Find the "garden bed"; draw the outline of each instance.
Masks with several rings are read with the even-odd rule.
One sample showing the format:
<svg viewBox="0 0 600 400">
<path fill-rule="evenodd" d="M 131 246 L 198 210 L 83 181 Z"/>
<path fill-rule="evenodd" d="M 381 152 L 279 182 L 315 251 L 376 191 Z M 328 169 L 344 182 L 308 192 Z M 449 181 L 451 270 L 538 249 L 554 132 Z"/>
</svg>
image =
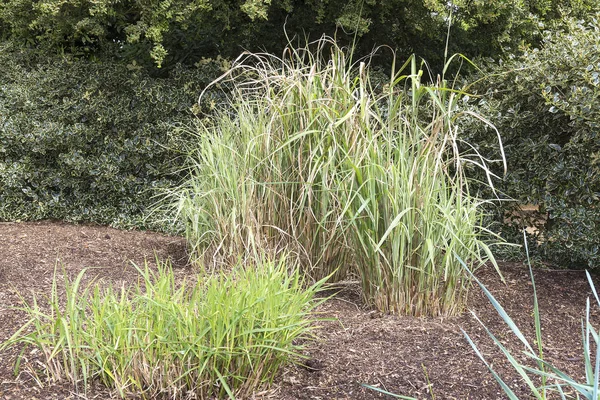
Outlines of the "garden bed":
<svg viewBox="0 0 600 400">
<path fill-rule="evenodd" d="M 331 320 L 318 322 L 317 341 L 307 345 L 305 366 L 290 366 L 283 370 L 271 389 L 254 395 L 258 399 L 360 399 L 387 398 L 361 386 L 368 384 L 396 393 L 420 398 L 457 399 L 494 399 L 505 398 L 497 384 L 466 341 L 461 330 L 468 332 L 482 352 L 522 398 L 526 398 L 524 388 L 479 324 L 469 312 L 450 318 L 418 318 L 383 315 L 362 305 L 358 284 L 348 282 L 328 294 L 336 295 L 319 307 L 320 316 Z M 85 279 L 97 278 L 99 282 L 126 285 L 137 280 L 138 273 L 131 265 L 131 260 L 139 265 L 147 259 L 151 265 L 156 258 L 172 260 L 177 280 L 195 273 L 186 262 L 185 242 L 182 238 L 137 231 L 126 232 L 100 226 L 72 225 L 56 222 L 0 223 L 0 343 L 11 336 L 23 323 L 23 314 L 10 308 L 21 305 L 20 295 L 29 300 L 32 293 L 49 294 L 55 267 L 63 268 L 73 277 L 83 268 L 92 266 Z M 586 298 L 591 293 L 583 271 L 545 270 L 538 268 L 535 272 L 541 311 L 546 358 L 575 376 L 583 375 L 581 353 L 581 324 Z M 13 365 L 19 349 L 14 348 L 0 353 L 0 398 L 8 400 L 51 399 L 111 399 L 111 391 L 96 385 L 85 394 L 77 394 L 75 388 L 68 382 L 37 382 L 27 370 L 38 367 L 36 353 L 28 350 L 19 375 L 14 377 Z M 532 290 L 526 266 L 518 263 L 500 263 L 507 285 L 502 283 L 492 268 L 484 268 L 477 273 L 529 338 L 533 339 Z M 473 288 L 468 306 L 513 352 L 520 352 L 520 347 L 478 288 Z"/>
</svg>

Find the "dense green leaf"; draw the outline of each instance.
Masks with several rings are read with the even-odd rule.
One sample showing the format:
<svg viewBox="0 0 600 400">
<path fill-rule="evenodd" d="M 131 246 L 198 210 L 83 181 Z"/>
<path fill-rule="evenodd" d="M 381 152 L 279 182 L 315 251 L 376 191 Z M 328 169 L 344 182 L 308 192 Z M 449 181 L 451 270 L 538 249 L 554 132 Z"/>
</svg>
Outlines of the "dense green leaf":
<svg viewBox="0 0 600 400">
<path fill-rule="evenodd" d="M 183 132 L 175 128 L 192 123 L 198 95 L 205 84 L 221 72 L 216 63 L 208 62 L 196 69 L 176 68 L 168 79 L 151 78 L 142 72 L 110 60 L 99 62 L 79 60 L 72 57 L 56 57 L 21 49 L 9 42 L 0 44 L 0 161 L 0 220 L 28 220 L 52 218 L 74 221 L 91 221 L 122 226 L 144 226 L 143 218 L 158 189 L 171 186 L 179 178 L 175 172 L 179 167 L 177 160 L 183 141 Z"/>
</svg>

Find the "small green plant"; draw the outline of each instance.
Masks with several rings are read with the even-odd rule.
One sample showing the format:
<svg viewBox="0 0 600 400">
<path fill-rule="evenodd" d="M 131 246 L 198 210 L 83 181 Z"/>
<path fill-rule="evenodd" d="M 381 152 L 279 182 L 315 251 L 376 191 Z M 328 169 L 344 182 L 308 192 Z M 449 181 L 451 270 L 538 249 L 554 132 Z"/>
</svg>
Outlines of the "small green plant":
<svg viewBox="0 0 600 400">
<path fill-rule="evenodd" d="M 47 313 L 37 298 L 22 308 L 31 319 L 0 348 L 21 344 L 41 350 L 46 376 L 53 380 L 67 379 L 75 384 L 87 386 L 91 380 L 97 380 L 114 389 L 121 397 L 140 396 L 147 398 L 167 397 L 175 399 L 195 397 L 200 399 L 245 396 L 270 383 L 281 365 L 286 362 L 299 360 L 300 341 L 309 337 L 314 307 L 320 303 L 312 298 L 321 287 L 322 281 L 304 290 L 298 269 L 290 273 L 283 258 L 276 262 L 265 261 L 253 267 L 236 267 L 230 275 L 223 274 L 201 277 L 193 284 L 176 282 L 168 266 L 162 264 L 156 273 L 147 268 L 138 268 L 141 281 L 130 289 L 81 285 L 85 269 L 72 282 L 65 277 L 66 305 L 60 298 L 60 289 L 55 276 L 50 299 L 50 309 Z M 20 366 L 21 356 L 15 367 Z"/>
<path fill-rule="evenodd" d="M 544 358 L 541 323 L 535 282 L 527 245 L 527 240 L 525 236 L 525 245 L 533 290 L 535 337 L 534 346 L 530 343 L 501 305 L 481 282 L 476 277 L 472 277 L 482 289 L 500 316 L 515 336 L 525 347 L 524 353 L 536 366 L 527 365 L 518 360 L 514 356 L 490 330 L 478 319 L 485 330 L 526 384 L 533 399 L 544 400 L 549 397 L 550 392 L 557 394 L 562 399 L 579 399 L 596 400 L 600 399 L 599 383 L 600 377 L 600 337 L 590 321 L 591 301 L 587 299 L 585 318 L 582 322 L 583 356 L 586 378 L 585 382 L 579 382 L 553 365 Z M 486 365 L 507 396 L 512 400 L 518 400 L 518 396 L 514 392 L 504 381 L 486 360 L 468 334 L 462 331 L 478 356 Z M 590 274 L 586 271 L 587 277 L 594 296 L 600 308 L 600 301 Z M 541 386 L 535 385 L 533 376 L 541 377 Z M 466 270 L 468 267 L 460 260 Z"/>
</svg>

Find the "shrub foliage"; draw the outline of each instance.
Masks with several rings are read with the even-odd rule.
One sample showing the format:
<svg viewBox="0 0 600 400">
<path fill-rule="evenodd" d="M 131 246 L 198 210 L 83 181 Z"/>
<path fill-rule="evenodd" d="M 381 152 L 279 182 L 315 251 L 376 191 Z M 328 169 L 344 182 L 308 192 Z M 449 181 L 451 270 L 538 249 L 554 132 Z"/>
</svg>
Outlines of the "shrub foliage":
<svg viewBox="0 0 600 400">
<path fill-rule="evenodd" d="M 176 177 L 173 172 L 181 143 L 180 135 L 173 133 L 175 124 L 189 123 L 193 115 L 190 109 L 195 103 L 202 84 L 219 71 L 213 64 L 194 70 L 175 69 L 170 79 L 154 79 L 123 64 L 107 61 L 100 63 L 78 60 L 68 57 L 50 57 L 17 48 L 8 42 L 0 46 L 0 176 L 0 220 L 56 218 L 73 221 L 91 221 L 125 226 L 140 225 L 142 216 L 157 188 L 171 185 Z"/>
<path fill-rule="evenodd" d="M 269 51 L 278 53 L 288 43 L 282 29 L 285 24 L 289 33 L 303 36 L 307 31 L 319 36 L 324 33 L 333 36 L 338 27 L 337 40 L 353 40 L 356 34 L 361 48 L 367 53 L 376 45 L 389 45 L 398 50 L 401 57 L 406 58 L 413 52 L 439 66 L 442 58 L 449 15 L 453 16 L 451 51 L 471 55 L 498 55 L 505 47 L 515 51 L 520 43 L 535 43 L 539 40 L 541 29 L 559 24 L 565 15 L 583 19 L 600 8 L 596 0 L 533 0 L 523 1 L 507 0 L 485 1 L 456 0 L 451 2 L 443 0 L 333 0 L 321 1 L 259 0 L 168 0 L 158 1 L 124 0 L 5 0 L 0 4 L 0 32 L 33 43 L 44 43 L 54 47 L 73 47 L 76 51 L 95 52 L 115 42 L 122 44 L 138 60 L 151 60 L 158 66 L 184 60 L 196 62 L 198 57 L 220 54 L 230 57 L 244 48 L 256 51 L 265 47 Z"/>
<path fill-rule="evenodd" d="M 477 110 L 485 115 L 489 115 L 502 134 L 508 161 L 508 175 L 497 187 L 522 204 L 533 203 L 539 205 L 546 218 L 538 238 L 544 255 L 557 262 L 567 265 L 584 265 L 595 267 L 600 265 L 600 49 L 600 25 L 596 22 L 589 23 L 571 22 L 565 30 L 548 34 L 541 49 L 534 49 L 501 65 L 491 68 L 476 89 L 481 98 L 472 102 Z M 512 205 L 507 205 L 498 212 L 501 221 Z M 482 132 L 473 129 L 480 137 L 477 143 L 486 142 Z"/>
</svg>

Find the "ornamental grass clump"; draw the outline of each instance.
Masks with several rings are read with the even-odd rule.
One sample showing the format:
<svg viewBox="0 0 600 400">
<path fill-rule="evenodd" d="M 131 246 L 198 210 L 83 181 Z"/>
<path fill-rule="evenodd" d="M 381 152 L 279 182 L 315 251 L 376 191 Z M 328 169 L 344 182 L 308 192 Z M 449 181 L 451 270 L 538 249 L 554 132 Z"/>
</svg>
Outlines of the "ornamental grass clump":
<svg viewBox="0 0 600 400">
<path fill-rule="evenodd" d="M 300 259 L 306 273 L 317 280 L 335 273 L 333 279 L 343 277 L 351 261 L 346 242 L 339 182 L 344 172 L 341 167 L 346 156 L 349 122 L 343 123 L 344 114 L 353 119 L 356 101 L 353 92 L 356 85 L 348 69 L 346 55 L 328 40 L 315 43 L 316 51 L 288 48 L 282 58 L 264 54 L 248 54 L 238 60 L 223 78 L 234 88 L 230 103 L 223 108 L 217 118 L 199 128 L 197 146 L 191 152 L 190 179 L 174 193 L 178 214 L 185 223 L 188 241 L 196 254 L 203 255 L 210 249 L 209 258 L 237 259 L 240 254 L 254 254 L 258 248 L 262 252 L 276 252 L 285 249 Z M 331 50 L 330 58 L 324 57 Z"/>
<path fill-rule="evenodd" d="M 459 121 L 467 113 L 459 111 L 458 102 L 462 92 L 446 87 L 443 80 L 435 84 L 423 83 L 421 70 L 414 58 L 398 69 L 392 64 L 389 80 L 379 85 L 373 84 L 367 58 L 353 63 L 349 55 L 332 41 L 324 39 L 300 49 L 288 48 L 281 58 L 264 54 L 246 54 L 218 82 L 227 81 L 234 89 L 230 102 L 211 123 L 201 126 L 198 141 L 190 156 L 190 179 L 174 193 L 177 214 L 187 225 L 187 236 L 195 253 L 226 260 L 248 255 L 284 251 L 295 255 L 306 273 L 316 280 L 332 275 L 332 279 L 344 278 L 349 270 L 360 277 L 365 301 L 383 311 L 414 315 L 444 315 L 457 313 L 462 307 L 469 279 L 452 254 L 456 252 L 476 267 L 492 257 L 488 247 L 481 241 L 480 202 L 469 195 L 466 165 L 483 168 L 492 183 L 487 160 L 479 156 L 474 147 L 462 142 Z"/>
<path fill-rule="evenodd" d="M 476 115 L 463 113 L 459 106 L 461 92 L 448 88 L 442 80 L 434 84 L 425 84 L 421 79 L 422 73 L 413 57 L 393 77 L 379 98 L 375 97 L 366 77 L 360 81 L 360 109 L 366 110 L 352 150 L 347 153 L 346 162 L 353 173 L 351 179 L 343 180 L 349 226 L 349 237 L 355 251 L 356 263 L 365 299 L 380 310 L 409 315 L 450 315 L 460 313 L 470 281 L 453 255 L 459 254 L 476 268 L 489 259 L 495 266 L 493 254 L 481 238 L 487 231 L 479 225 L 482 216 L 481 201 L 470 195 L 465 165 L 484 169 L 490 185 L 492 175 L 486 166 L 489 161 L 480 156 L 473 147 L 461 140 L 460 119 L 464 117 L 484 119 Z M 460 149 L 471 148 L 470 155 Z"/>
<path fill-rule="evenodd" d="M 320 302 L 312 299 L 323 282 L 305 288 L 298 270 L 290 274 L 283 258 L 279 262 L 264 261 L 254 267 L 236 268 L 230 273 L 198 278 L 197 282 L 176 283 L 168 266 L 160 266 L 158 272 L 153 272 L 147 267 L 139 270 L 141 282 L 128 289 L 90 285 L 82 287 L 83 270 L 73 282 L 65 278 L 66 304 L 61 301 L 56 276 L 49 301 L 50 311 L 45 309 L 36 298 L 23 308 L 30 320 L 1 347 L 22 344 L 26 346 L 21 355 L 28 354 L 27 347 L 38 348 L 44 366 L 42 373 L 52 380 L 69 380 L 81 389 L 87 388 L 91 381 L 100 381 L 123 398 L 166 398 L 173 399 L 244 398 L 271 383 L 280 366 L 288 361 L 300 361 L 301 341 L 310 337 L 312 311 Z M 22 363 L 19 357 L 16 368 Z"/>
</svg>

